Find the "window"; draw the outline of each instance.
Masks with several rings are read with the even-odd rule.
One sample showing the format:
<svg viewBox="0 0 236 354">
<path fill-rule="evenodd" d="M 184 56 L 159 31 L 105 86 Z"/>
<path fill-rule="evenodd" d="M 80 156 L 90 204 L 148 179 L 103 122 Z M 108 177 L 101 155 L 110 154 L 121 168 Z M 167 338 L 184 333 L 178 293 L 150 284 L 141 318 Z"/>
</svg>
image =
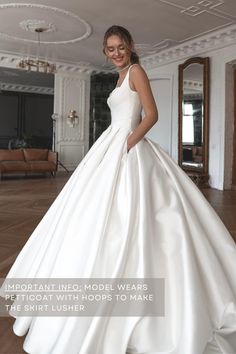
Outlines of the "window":
<svg viewBox="0 0 236 354">
<path fill-rule="evenodd" d="M 184 103 L 184 107 L 183 111 L 184 115 L 183 115 L 182 134 L 182 140 L 184 144 L 194 144 L 194 128 L 193 109 L 193 105 L 189 103 Z"/>
</svg>

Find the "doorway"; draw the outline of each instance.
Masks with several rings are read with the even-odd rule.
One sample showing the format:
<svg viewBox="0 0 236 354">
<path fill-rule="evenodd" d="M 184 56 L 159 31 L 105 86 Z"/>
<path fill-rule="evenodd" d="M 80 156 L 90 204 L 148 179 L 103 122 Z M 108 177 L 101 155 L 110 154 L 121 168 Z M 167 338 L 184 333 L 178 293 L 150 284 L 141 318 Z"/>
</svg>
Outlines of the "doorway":
<svg viewBox="0 0 236 354">
<path fill-rule="evenodd" d="M 235 190 L 236 190 L 236 67 L 234 67 L 234 126 L 233 143 L 233 155 L 232 172 L 232 189 Z"/>
<path fill-rule="evenodd" d="M 36 72 L 3 67 L 0 68 L 0 149 L 10 149 L 24 147 L 41 148 L 52 149 L 53 122 L 51 118 L 53 113 L 54 97 L 54 75 Z"/>
<path fill-rule="evenodd" d="M 226 68 L 225 105 L 225 143 L 224 166 L 224 190 L 236 190 L 236 60 L 226 64 Z"/>
</svg>

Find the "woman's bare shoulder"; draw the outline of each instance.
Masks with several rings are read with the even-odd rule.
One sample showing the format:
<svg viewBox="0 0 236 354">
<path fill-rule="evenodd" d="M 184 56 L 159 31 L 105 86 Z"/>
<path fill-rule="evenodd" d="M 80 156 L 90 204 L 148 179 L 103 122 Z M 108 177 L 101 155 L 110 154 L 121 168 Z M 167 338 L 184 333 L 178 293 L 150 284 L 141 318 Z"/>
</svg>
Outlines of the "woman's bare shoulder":
<svg viewBox="0 0 236 354">
<path fill-rule="evenodd" d="M 149 81 L 146 73 L 142 66 L 139 64 L 133 64 L 131 68 L 130 69 L 130 78 L 131 82 L 135 84 L 140 82 Z"/>
<path fill-rule="evenodd" d="M 134 65 L 133 63 L 130 69 L 131 72 L 136 73 L 141 73 L 146 74 L 145 70 L 144 69 L 140 64 L 136 63 Z"/>
</svg>

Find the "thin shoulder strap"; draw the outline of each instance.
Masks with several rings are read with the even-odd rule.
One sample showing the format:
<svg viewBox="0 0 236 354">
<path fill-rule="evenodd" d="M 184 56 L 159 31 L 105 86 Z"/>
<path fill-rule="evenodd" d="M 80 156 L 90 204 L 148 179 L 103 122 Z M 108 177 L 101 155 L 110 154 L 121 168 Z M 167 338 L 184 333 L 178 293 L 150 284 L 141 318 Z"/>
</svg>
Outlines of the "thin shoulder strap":
<svg viewBox="0 0 236 354">
<path fill-rule="evenodd" d="M 129 73 L 130 71 L 130 69 L 135 65 L 137 64 L 135 63 L 133 64 L 131 64 L 128 70 Z"/>
<path fill-rule="evenodd" d="M 133 66 L 137 64 L 138 63 L 133 63 L 135 64 L 130 65 L 130 67 L 129 67 L 127 75 L 128 79 L 129 79 L 130 74 L 130 70 Z"/>
</svg>

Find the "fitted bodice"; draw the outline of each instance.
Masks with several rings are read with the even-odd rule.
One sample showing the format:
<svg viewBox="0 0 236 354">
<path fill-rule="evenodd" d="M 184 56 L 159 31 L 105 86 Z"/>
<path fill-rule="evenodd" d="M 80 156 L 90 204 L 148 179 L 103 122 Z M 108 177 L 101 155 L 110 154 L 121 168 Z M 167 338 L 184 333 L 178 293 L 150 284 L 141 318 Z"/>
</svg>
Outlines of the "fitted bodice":
<svg viewBox="0 0 236 354">
<path fill-rule="evenodd" d="M 140 122 L 142 106 L 137 92 L 131 89 L 129 83 L 129 76 L 131 65 L 121 85 L 113 90 L 108 98 L 107 102 L 109 107 L 111 111 L 111 125 L 117 125 L 121 127 L 130 128 L 132 131 Z"/>
</svg>

